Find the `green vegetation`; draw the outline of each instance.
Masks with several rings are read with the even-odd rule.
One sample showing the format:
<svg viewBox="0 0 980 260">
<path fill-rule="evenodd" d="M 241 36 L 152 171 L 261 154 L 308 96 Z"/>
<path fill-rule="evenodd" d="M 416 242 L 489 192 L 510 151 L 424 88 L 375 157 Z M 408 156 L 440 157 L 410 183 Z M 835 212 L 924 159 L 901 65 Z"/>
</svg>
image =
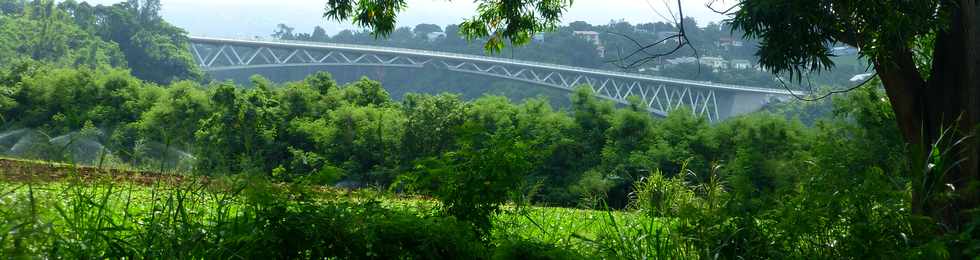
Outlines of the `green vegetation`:
<svg viewBox="0 0 980 260">
<path fill-rule="evenodd" d="M 60 2 L 52 1 L 0 0 L 0 64 L 10 64 L 24 58 L 64 66 L 81 66 L 93 68 L 101 66 L 131 69 L 132 74 L 144 80 L 166 84 L 175 79 L 202 79 L 202 74 L 197 68 L 190 54 L 186 34 L 183 30 L 169 24 L 159 16 L 160 0 L 130 0 L 110 6 L 94 6 L 72 0 Z"/>
<path fill-rule="evenodd" d="M 172 215 L 163 233 L 132 221 L 123 228 L 97 232 L 86 239 L 103 239 L 105 252 L 76 249 L 79 255 L 183 256 L 229 256 L 227 250 L 258 257 L 321 256 L 351 257 L 371 253 L 381 258 L 396 256 L 427 258 L 427 253 L 516 257 L 539 252 L 610 258 L 743 256 L 758 257 L 938 256 L 969 253 L 944 251 L 945 243 L 975 243 L 970 233 L 957 234 L 970 240 L 935 240 L 932 222 L 907 213 L 915 160 L 908 160 L 883 92 L 869 88 L 833 100 L 834 119 L 820 119 L 808 126 L 784 115 L 761 112 L 713 124 L 682 111 L 657 120 L 636 106 L 617 108 L 592 96 L 587 87 L 573 93 L 570 111 L 554 111 L 546 101 L 534 99 L 515 104 L 503 97 L 488 96 L 467 102 L 454 95 L 408 95 L 403 102 L 393 102 L 378 82 L 365 79 L 340 87 L 324 72 L 301 81 L 277 85 L 255 76 L 252 89 L 241 89 L 227 83 L 200 84 L 184 81 L 162 86 L 144 82 L 115 69 L 61 69 L 27 61 L 3 72 L 6 106 L 3 114 L 8 128 L 0 142 L 9 156 L 208 176 L 242 176 L 226 188 L 202 193 L 204 188 L 169 187 L 166 194 L 211 197 L 261 193 L 283 205 L 245 204 L 241 208 L 255 207 L 220 217 L 241 223 L 214 226 L 209 217 Z M 76 255 L 62 249 L 54 234 L 90 235 L 91 231 L 65 229 L 44 231 L 29 251 L 16 243 L 3 246 L 24 254 Z M 336 196 L 324 204 L 319 193 L 295 192 L 333 184 L 348 188 L 369 187 L 382 192 L 376 203 Z M 182 241 L 157 250 L 142 251 L 114 243 L 152 243 L 134 239 L 147 234 L 173 234 L 166 241 Z M 433 205 L 419 208 L 391 206 L 398 197 L 412 194 L 431 196 Z M 245 226 L 262 226 L 271 233 L 237 230 L 223 232 L 245 236 L 230 241 L 209 235 Z M 410 237 L 469 244 L 453 247 L 455 251 L 433 246 L 450 243 L 400 244 Z M 201 212 L 226 210 L 203 199 L 180 202 Z M 21 186 L 8 203 L 39 203 L 35 208 L 58 209 L 41 200 L 26 199 Z M 252 186 L 271 181 L 291 183 L 281 190 L 256 190 Z M 338 241 L 360 241 L 356 248 L 322 249 Z M 311 244 L 293 245 L 275 238 L 305 236 Z M 62 213 L 50 212 L 43 219 L 64 228 Z M 611 210 L 603 211 L 527 207 L 532 204 Z M 21 225 L 26 211 L 20 211 L 6 223 L 11 228 Z M 461 230 L 419 234 L 428 225 Z M 375 223 L 353 232 L 341 223 Z M 791 104 L 773 111 L 809 111 Z M 104 211 L 105 218 L 126 212 L 120 209 Z M 89 191 L 87 183 L 62 187 Z M 77 199 L 101 197 L 93 195 L 74 195 Z M 102 191 L 101 196 L 125 196 Z M 323 227 L 324 232 L 302 233 Z M 398 247 L 378 248 L 379 243 Z"/>
<path fill-rule="evenodd" d="M 957 171 L 962 141 L 948 125 L 927 148 L 906 145 L 887 91 L 879 87 L 864 88 L 815 103 L 786 102 L 762 111 L 711 124 L 682 108 L 663 118 L 654 118 L 638 104 L 616 107 L 582 87 L 570 94 L 568 109 L 555 110 L 544 97 L 514 102 L 505 97 L 489 95 L 468 101 L 455 94 L 410 94 L 396 102 L 380 83 L 366 78 L 340 85 L 327 73 L 315 73 L 300 82 L 275 83 L 256 75 L 247 89 L 230 82 L 200 83 L 181 46 L 182 32 L 159 19 L 155 1 L 132 1 L 110 7 L 95 7 L 99 23 L 78 22 L 88 4 L 0 1 L 2 35 L 0 49 L 6 55 L 0 74 L 0 154 L 19 160 L 0 159 L 0 256 L 14 258 L 320 258 L 671 259 L 708 258 L 966 258 L 980 254 L 977 208 L 962 209 L 954 229 L 945 217 L 919 208 L 923 202 L 947 203 L 962 200 L 960 186 L 944 183 L 943 174 Z M 547 20 L 508 34 L 514 38 L 547 25 Z M 431 26 L 421 26 L 420 32 L 436 30 Z"/>
<path fill-rule="evenodd" d="M 458 25 L 452 24 L 441 27 L 431 24 L 420 24 L 414 27 L 398 27 L 384 38 L 379 38 L 370 30 L 344 30 L 332 35 L 325 34 L 323 28 L 314 28 L 312 33 L 296 32 L 295 28 L 281 23 L 271 36 L 277 39 L 385 46 L 490 56 L 618 71 L 624 71 L 624 64 L 609 62 L 625 56 L 638 47 L 634 40 L 643 43 L 657 42 L 664 33 L 676 33 L 676 25 L 661 22 L 637 24 L 613 20 L 609 24 L 599 25 L 578 21 L 567 25 L 556 26 L 547 31 L 539 31 L 534 40 L 530 38 L 516 43 L 507 43 L 507 47 L 497 52 L 487 53 L 484 47 L 488 44 L 503 44 L 478 35 L 471 35 L 462 28 L 465 24 Z M 692 45 L 697 49 L 697 53 L 686 48 L 627 70 L 628 72 L 696 80 L 764 87 L 779 87 L 772 72 L 756 70 L 759 41 L 752 39 L 742 39 L 744 34 L 727 23 L 710 22 L 706 24 L 699 24 L 694 18 L 686 17 L 684 21 Z M 868 73 L 867 61 L 852 54 L 833 58 L 840 64 L 835 69 L 809 75 L 812 84 L 816 86 L 827 85 L 841 87 L 853 84 L 847 80 L 857 74 Z M 743 60 L 750 63 L 749 68 L 734 68 L 730 65 L 725 69 L 716 69 L 706 64 L 699 64 L 692 59 L 696 55 L 704 57 L 720 57 L 728 61 Z M 575 36 L 575 31 L 589 31 L 596 32 L 605 51 L 599 52 L 595 44 L 580 36 Z M 663 53 L 673 48 L 675 44 L 660 44 L 646 50 L 651 53 Z M 387 82 L 413 81 L 413 75 L 403 79 L 395 75 L 386 75 Z M 672 64 L 669 60 L 684 57 L 692 58 L 690 63 Z M 442 77 L 453 77 L 451 73 L 433 71 L 428 73 L 437 73 Z M 733 39 L 739 42 L 738 46 L 732 46 L 728 41 Z M 442 32 L 431 35 L 427 32 Z M 461 92 L 469 89 L 459 88 Z"/>
</svg>

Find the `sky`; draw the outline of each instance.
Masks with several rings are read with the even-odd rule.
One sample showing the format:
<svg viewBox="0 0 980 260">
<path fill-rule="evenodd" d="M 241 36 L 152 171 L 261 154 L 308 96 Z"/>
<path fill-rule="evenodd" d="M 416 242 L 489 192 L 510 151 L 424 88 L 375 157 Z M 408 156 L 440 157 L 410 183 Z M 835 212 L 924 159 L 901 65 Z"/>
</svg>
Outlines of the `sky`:
<svg viewBox="0 0 980 260">
<path fill-rule="evenodd" d="M 295 28 L 297 32 L 311 32 L 314 26 L 321 26 L 331 35 L 344 29 L 356 29 L 348 22 L 336 22 L 322 17 L 326 0 L 161 0 L 162 6 L 161 14 L 165 19 L 197 36 L 236 37 L 269 36 L 278 24 L 283 23 Z M 574 0 L 572 6 L 563 17 L 563 23 L 567 24 L 574 21 L 585 21 L 591 24 L 606 24 L 613 20 L 624 20 L 633 24 L 660 21 L 664 21 L 664 17 L 670 18 L 669 11 L 676 11 L 676 0 Z M 477 6 L 472 0 L 408 0 L 408 9 L 398 15 L 399 26 L 413 26 L 420 23 L 433 23 L 442 26 L 449 24 L 456 24 L 473 15 Z M 720 21 L 726 17 L 714 13 L 704 5 L 711 0 L 681 0 L 686 16 L 694 17 L 702 26 L 710 21 Z M 731 6 L 737 0 L 716 0 L 715 9 Z M 120 2 L 122 0 L 87 0 L 95 4 L 110 4 Z M 670 1 L 670 9 L 665 3 Z"/>
</svg>

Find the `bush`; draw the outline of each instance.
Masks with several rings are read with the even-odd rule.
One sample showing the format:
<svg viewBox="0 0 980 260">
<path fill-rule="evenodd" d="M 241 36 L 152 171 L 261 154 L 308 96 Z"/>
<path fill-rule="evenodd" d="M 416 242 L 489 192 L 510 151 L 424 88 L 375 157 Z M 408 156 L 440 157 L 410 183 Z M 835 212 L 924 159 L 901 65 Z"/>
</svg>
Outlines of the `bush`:
<svg viewBox="0 0 980 260">
<path fill-rule="evenodd" d="M 470 222 L 484 235 L 489 234 L 491 227 L 491 216 L 499 210 L 501 205 L 509 200 L 522 182 L 529 168 L 527 160 L 529 152 L 528 146 L 512 136 L 513 132 L 501 129 L 498 133 L 489 134 L 487 144 L 464 143 L 462 151 L 446 154 L 439 158 L 420 160 L 413 171 L 400 177 L 398 182 L 406 185 L 412 190 L 433 194 L 444 205 L 446 213 L 461 220 Z"/>
<path fill-rule="evenodd" d="M 446 259 L 477 258 L 487 255 L 487 250 L 474 229 L 467 223 L 458 221 L 451 217 L 423 216 L 382 208 L 377 200 L 363 203 L 339 202 L 324 204 L 307 204 L 287 208 L 283 206 L 269 207 L 257 213 L 255 220 L 246 220 L 257 225 L 251 232 L 234 232 L 243 239 L 260 238 L 249 243 L 229 244 L 224 247 L 244 249 L 251 258 L 281 259 L 338 257 L 342 259 Z M 233 237 L 229 241 L 239 240 Z"/>
<path fill-rule="evenodd" d="M 502 260 L 507 259 L 545 260 L 552 260 L 567 259 L 571 260 L 578 259 L 586 259 L 584 256 L 568 250 L 556 247 L 552 244 L 522 239 L 508 239 L 500 242 L 494 249 L 492 259 L 498 259 Z"/>
<path fill-rule="evenodd" d="M 71 259 L 110 258 L 218 259 L 235 258 L 258 259 L 479 259 L 486 258 L 492 253 L 471 224 L 449 217 L 385 208 L 380 201 L 321 200 L 305 186 L 273 184 L 259 177 L 243 178 L 215 178 L 209 185 L 193 184 L 152 188 L 120 185 L 108 182 L 55 184 L 42 187 L 0 184 L 0 255 L 12 257 L 66 258 Z"/>
<path fill-rule="evenodd" d="M 666 177 L 659 170 L 648 176 L 634 183 L 635 190 L 633 194 L 635 198 L 632 202 L 632 207 L 651 217 L 677 217 L 681 216 L 681 211 L 688 210 L 694 206 L 695 194 L 683 181 L 680 177 Z"/>
</svg>

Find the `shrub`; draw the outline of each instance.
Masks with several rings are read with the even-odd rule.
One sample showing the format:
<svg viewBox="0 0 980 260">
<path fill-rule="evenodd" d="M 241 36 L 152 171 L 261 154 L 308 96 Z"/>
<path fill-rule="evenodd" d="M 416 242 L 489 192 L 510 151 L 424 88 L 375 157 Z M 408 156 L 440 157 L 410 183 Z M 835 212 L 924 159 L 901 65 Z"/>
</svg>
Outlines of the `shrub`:
<svg viewBox="0 0 980 260">
<path fill-rule="evenodd" d="M 461 220 L 470 222 L 484 235 L 489 234 L 491 226 L 491 215 L 497 212 L 500 208 L 520 186 L 529 168 L 527 157 L 529 153 L 528 146 L 514 137 L 513 132 L 499 129 L 498 133 L 490 134 L 486 144 L 463 143 L 464 148 L 458 152 L 448 153 L 441 157 L 418 161 L 414 171 L 399 177 L 399 183 L 413 190 L 432 194 L 442 202 L 448 214 Z"/>
<path fill-rule="evenodd" d="M 507 239 L 500 242 L 494 249 L 492 259 L 498 259 L 502 260 L 507 259 L 545 260 L 552 260 L 567 259 L 571 260 L 578 259 L 586 259 L 585 257 L 572 251 L 556 247 L 552 244 L 545 243 L 523 239 Z"/>
<path fill-rule="evenodd" d="M 693 191 L 686 185 L 680 177 L 666 177 L 658 170 L 649 176 L 645 177 L 634 183 L 635 190 L 633 194 L 632 207 L 651 217 L 677 217 L 681 216 L 681 211 L 694 207 L 694 201 L 696 198 Z"/>
</svg>

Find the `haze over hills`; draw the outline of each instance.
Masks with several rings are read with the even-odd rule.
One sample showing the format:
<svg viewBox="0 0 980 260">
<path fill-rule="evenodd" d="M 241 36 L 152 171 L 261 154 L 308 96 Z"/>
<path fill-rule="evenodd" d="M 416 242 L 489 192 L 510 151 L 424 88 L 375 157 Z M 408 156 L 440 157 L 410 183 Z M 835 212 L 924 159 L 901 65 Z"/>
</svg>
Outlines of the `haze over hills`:
<svg viewBox="0 0 980 260">
<path fill-rule="evenodd" d="M 320 25 L 331 35 L 345 29 L 357 28 L 348 22 L 335 22 L 322 18 L 326 0 L 301 0 L 279 1 L 245 0 L 209 0 L 203 1 L 181 0 L 161 0 L 162 8 L 161 15 L 169 22 L 188 31 L 193 35 L 235 37 L 268 36 L 278 23 L 285 23 L 304 31 Z M 666 17 L 671 17 L 662 1 L 615 0 L 577 0 L 564 18 L 565 24 L 575 21 L 583 21 L 593 24 L 605 24 L 612 20 L 624 20 L 633 24 L 664 21 L 654 10 Z M 399 26 L 412 26 L 422 23 L 431 23 L 440 25 L 455 24 L 472 15 L 477 6 L 473 1 L 419 0 L 408 0 L 408 9 L 399 16 Z M 700 24 L 706 24 L 710 21 L 721 21 L 724 17 L 714 13 L 705 7 L 706 0 L 683 0 L 685 15 L 696 18 Z M 88 2 L 95 4 L 112 4 L 122 0 L 96 0 Z M 728 6 L 719 2 L 717 6 Z"/>
</svg>

